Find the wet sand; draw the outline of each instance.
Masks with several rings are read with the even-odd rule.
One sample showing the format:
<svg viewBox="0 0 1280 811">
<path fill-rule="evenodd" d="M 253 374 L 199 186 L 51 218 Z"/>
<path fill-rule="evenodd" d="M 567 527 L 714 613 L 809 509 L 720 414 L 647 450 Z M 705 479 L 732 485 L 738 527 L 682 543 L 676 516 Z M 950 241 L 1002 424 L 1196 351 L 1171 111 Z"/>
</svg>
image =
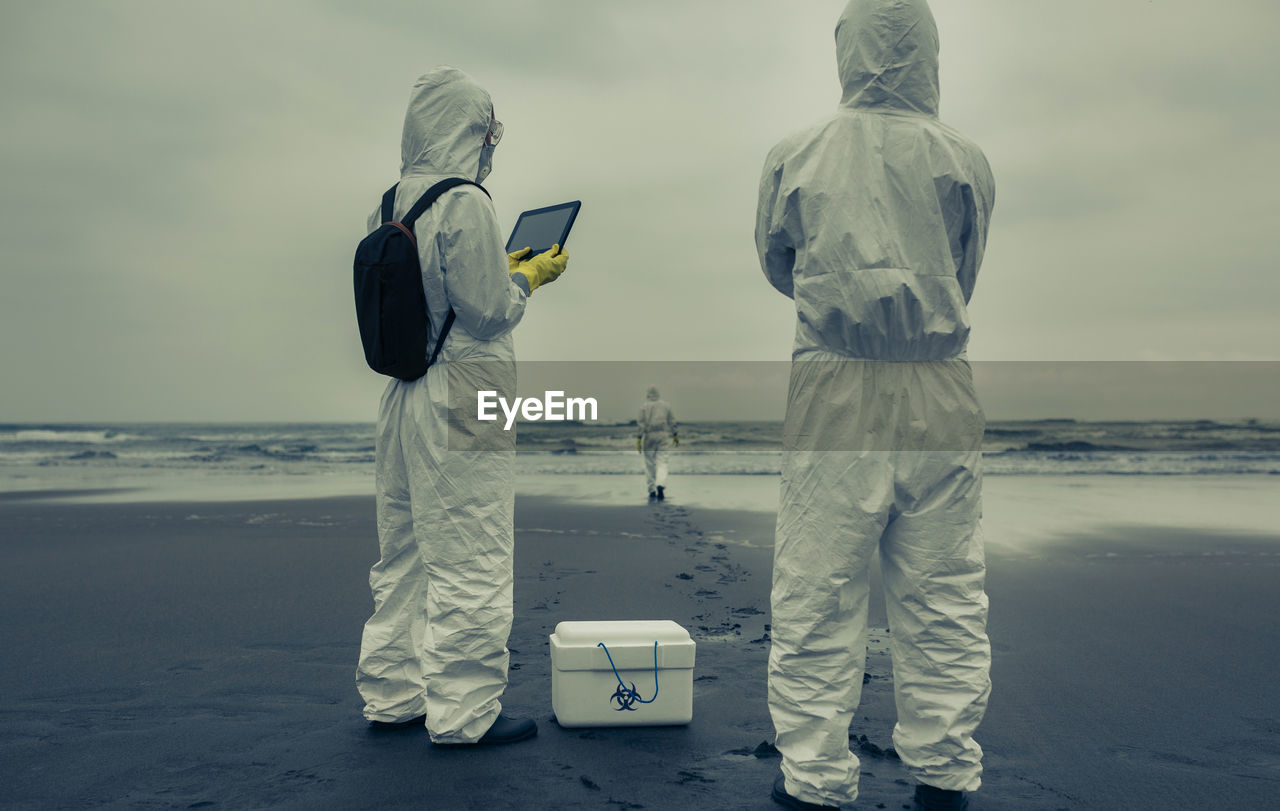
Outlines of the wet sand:
<svg viewBox="0 0 1280 811">
<path fill-rule="evenodd" d="M 365 577 L 376 556 L 371 497 L 216 503 L 67 504 L 48 500 L 0 500 L 0 639 L 7 654 L 0 668 L 0 783 L 5 804 L 14 807 L 122 806 L 221 807 L 773 808 L 767 794 L 778 767 L 764 695 L 773 514 L 662 504 L 603 506 L 520 498 L 517 508 L 516 611 L 508 708 L 540 722 L 537 740 L 508 747 L 458 750 L 431 746 L 423 730 L 372 733 L 362 719 L 352 680 L 361 627 L 371 608 Z M 973 809 L 1264 807 L 1280 786 L 1280 634 L 1274 608 L 1280 582 L 1280 539 L 1270 534 L 1167 528 L 1150 525 L 1096 525 L 1080 535 L 1059 534 L 1033 545 L 993 544 L 989 555 L 995 690 L 979 739 L 987 750 L 985 782 Z M 569 730 L 551 721 L 548 635 L 560 619 L 674 619 L 698 640 L 693 724 L 671 728 Z M 852 733 L 863 757 L 862 808 L 902 808 L 910 801 L 910 780 L 889 749 L 894 711 L 882 607 L 873 605 L 869 678 Z M 1004 533 L 1021 519 L 1006 511 Z"/>
</svg>

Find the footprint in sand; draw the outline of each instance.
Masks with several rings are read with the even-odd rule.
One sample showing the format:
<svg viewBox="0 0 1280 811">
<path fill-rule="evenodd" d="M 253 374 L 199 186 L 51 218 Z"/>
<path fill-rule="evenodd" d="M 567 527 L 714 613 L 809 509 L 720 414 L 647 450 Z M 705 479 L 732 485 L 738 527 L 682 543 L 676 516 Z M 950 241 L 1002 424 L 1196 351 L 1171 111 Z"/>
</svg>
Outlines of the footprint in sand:
<svg viewBox="0 0 1280 811">
<path fill-rule="evenodd" d="M 714 778 L 709 778 L 700 772 L 692 770 L 682 770 L 677 773 L 678 780 L 674 781 L 668 781 L 678 785 L 699 784 L 708 784 L 716 782 Z"/>
</svg>

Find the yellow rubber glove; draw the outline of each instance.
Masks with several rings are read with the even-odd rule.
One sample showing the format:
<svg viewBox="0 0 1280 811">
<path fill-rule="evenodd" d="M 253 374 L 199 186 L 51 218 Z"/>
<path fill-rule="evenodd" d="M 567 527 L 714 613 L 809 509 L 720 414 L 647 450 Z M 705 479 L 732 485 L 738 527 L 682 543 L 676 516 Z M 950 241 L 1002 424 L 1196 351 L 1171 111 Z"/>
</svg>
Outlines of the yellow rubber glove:
<svg viewBox="0 0 1280 811">
<path fill-rule="evenodd" d="M 636 442 L 636 446 L 637 452 L 642 452 L 642 438 L 637 436 Z"/>
<path fill-rule="evenodd" d="M 512 253 L 508 254 L 509 270 L 509 274 L 514 272 L 521 261 L 523 260 L 531 253 L 532 249 L 527 247 Z"/>
<path fill-rule="evenodd" d="M 570 255 L 557 244 L 550 249 L 529 259 L 513 259 L 513 257 L 523 255 L 531 249 L 526 248 L 509 255 L 509 266 L 514 260 L 516 263 L 509 273 L 521 273 L 527 278 L 531 293 L 539 287 L 555 280 L 563 273 Z"/>
</svg>

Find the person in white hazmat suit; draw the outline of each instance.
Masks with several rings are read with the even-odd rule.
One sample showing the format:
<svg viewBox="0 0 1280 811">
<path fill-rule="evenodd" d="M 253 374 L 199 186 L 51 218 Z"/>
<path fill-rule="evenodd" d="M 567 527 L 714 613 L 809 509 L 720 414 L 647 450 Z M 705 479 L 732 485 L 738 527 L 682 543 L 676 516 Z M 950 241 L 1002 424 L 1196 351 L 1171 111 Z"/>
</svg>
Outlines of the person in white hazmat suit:
<svg viewBox="0 0 1280 811">
<path fill-rule="evenodd" d="M 659 389 L 655 386 L 650 386 L 637 418 L 637 450 L 643 456 L 649 499 L 665 499 L 665 488 L 667 479 L 670 448 L 679 444 L 677 425 L 672 408 L 666 401 L 661 399 Z"/>
<path fill-rule="evenodd" d="M 776 144 L 764 164 L 755 233 L 761 265 L 772 286 L 794 300 L 797 317 L 785 429 L 786 448 L 776 532 L 768 697 L 783 773 L 774 784 L 773 799 L 792 807 L 840 806 L 857 798 L 859 762 L 848 746 L 849 724 L 860 699 L 866 652 L 870 559 L 879 549 L 887 607 L 898 720 L 893 732 L 894 747 L 918 783 L 917 808 L 963 808 L 980 783 L 982 751 L 972 736 L 984 714 L 990 689 L 984 554 L 980 528 L 980 448 L 984 422 L 964 352 L 970 328 L 966 310 L 982 260 L 995 185 L 982 151 L 938 120 L 938 33 L 926 0 L 851 0 L 836 26 L 837 64 L 844 95 L 834 114 Z"/>
<path fill-rule="evenodd" d="M 535 723 L 501 714 L 509 657 L 506 646 L 513 615 L 513 435 L 487 444 L 467 445 L 457 412 L 466 406 L 458 391 L 470 390 L 470 407 L 474 409 L 476 389 L 513 390 L 515 373 L 512 330 L 521 320 L 529 293 L 562 273 L 568 254 L 554 250 L 521 262 L 527 252 L 506 256 L 493 204 L 481 189 L 466 184 L 445 192 L 414 224 L 431 327 L 430 349 L 451 307 L 457 315 L 437 361 L 418 381 L 391 380 L 382 396 L 376 438 L 377 520 L 381 557 L 369 574 L 375 609 L 364 628 L 356 679 L 366 716 L 375 728 L 425 725 L 433 742 L 444 744 L 509 743 L 536 735 Z M 439 67 L 420 77 L 412 89 L 403 131 L 401 178 L 395 195 L 394 214 L 398 220 L 431 185 L 451 176 L 481 182 L 491 169 L 493 149 L 502 133 L 489 94 L 459 69 Z M 371 232 L 382 224 L 379 210 L 367 222 Z"/>
</svg>

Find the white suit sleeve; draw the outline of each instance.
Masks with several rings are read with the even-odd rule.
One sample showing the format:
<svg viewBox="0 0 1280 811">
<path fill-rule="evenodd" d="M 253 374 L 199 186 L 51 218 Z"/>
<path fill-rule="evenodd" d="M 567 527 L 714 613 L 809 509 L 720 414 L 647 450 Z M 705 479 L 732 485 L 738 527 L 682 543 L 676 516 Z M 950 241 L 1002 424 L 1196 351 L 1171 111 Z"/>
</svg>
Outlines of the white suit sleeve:
<svg viewBox="0 0 1280 811">
<path fill-rule="evenodd" d="M 771 154 L 766 162 L 760 185 L 755 231 L 755 238 L 760 264 L 766 278 L 778 291 L 789 297 L 794 297 L 793 271 L 795 262 L 795 249 L 788 236 L 778 225 L 780 218 L 775 216 L 783 167 Z"/>
<path fill-rule="evenodd" d="M 438 203 L 443 207 L 437 239 L 447 297 L 456 314 L 456 324 L 479 340 L 496 340 L 510 331 L 521 321 L 528 296 L 509 276 L 507 259 L 492 202 L 479 189 L 464 187 L 447 192 Z"/>
<path fill-rule="evenodd" d="M 979 268 L 982 262 L 990 219 L 994 203 L 994 181 L 985 158 L 979 155 L 972 182 L 959 185 L 957 191 L 963 211 L 963 221 L 957 246 L 953 250 L 953 257 L 956 261 L 956 276 L 967 304 L 974 290 Z"/>
</svg>

